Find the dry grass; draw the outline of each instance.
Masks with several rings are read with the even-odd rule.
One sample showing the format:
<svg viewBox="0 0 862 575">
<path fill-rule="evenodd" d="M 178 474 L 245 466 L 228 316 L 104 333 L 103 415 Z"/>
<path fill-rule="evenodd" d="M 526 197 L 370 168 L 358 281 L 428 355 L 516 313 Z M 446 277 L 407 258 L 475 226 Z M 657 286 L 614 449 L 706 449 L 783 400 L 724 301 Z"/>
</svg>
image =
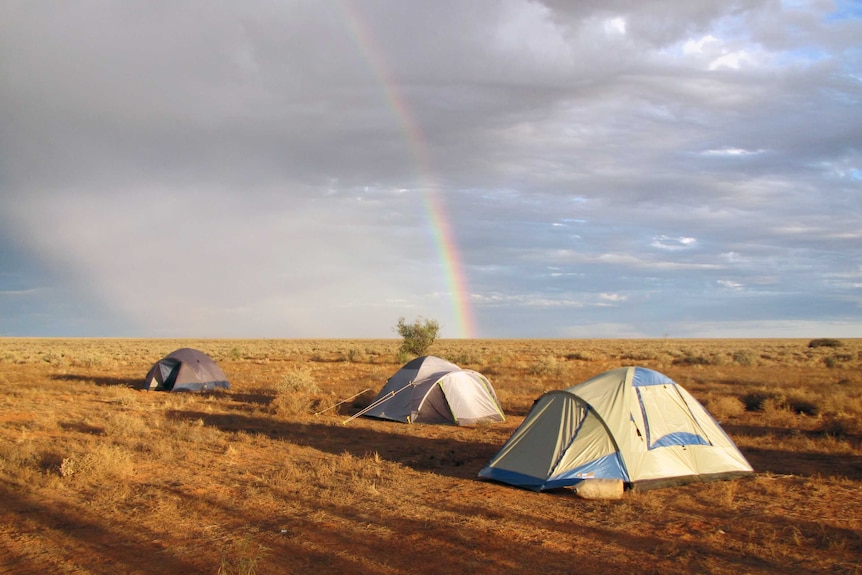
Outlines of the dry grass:
<svg viewBox="0 0 862 575">
<path fill-rule="evenodd" d="M 508 413 L 505 424 L 466 427 L 405 425 L 362 419 L 343 424 L 399 368 L 397 340 L 232 340 L 0 339 L 0 572 L 5 573 L 378 573 L 692 573 L 859 573 L 862 550 L 862 339 L 809 347 L 809 340 L 445 340 L 436 342 L 430 352 L 488 375 Z M 539 494 L 476 480 L 476 474 L 518 425 L 539 393 L 569 386 L 620 365 L 643 365 L 667 373 L 699 398 L 728 431 L 758 472 L 754 478 L 627 494 L 621 501 L 583 501 L 567 493 Z M 217 360 L 232 382 L 232 390 L 210 395 L 156 393 L 130 390 L 156 360 L 178 347 L 199 347 Z"/>
</svg>

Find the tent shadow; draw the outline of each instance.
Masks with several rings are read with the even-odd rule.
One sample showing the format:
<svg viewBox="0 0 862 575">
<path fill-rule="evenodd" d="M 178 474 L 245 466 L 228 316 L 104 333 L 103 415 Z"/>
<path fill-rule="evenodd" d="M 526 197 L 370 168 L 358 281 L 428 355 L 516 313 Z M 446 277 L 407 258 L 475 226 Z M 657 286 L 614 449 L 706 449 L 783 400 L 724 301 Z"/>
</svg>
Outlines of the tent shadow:
<svg viewBox="0 0 862 575">
<path fill-rule="evenodd" d="M 427 438 L 354 426 L 339 426 L 323 423 L 290 422 L 236 414 L 217 414 L 176 410 L 169 413 L 170 417 L 195 421 L 201 421 L 222 431 L 253 433 L 309 447 L 334 455 L 349 453 L 360 458 L 374 453 L 385 459 L 417 470 L 464 479 L 477 479 L 477 474 L 498 450 L 500 445 L 452 438 Z M 407 425 L 391 422 L 392 426 L 407 427 Z"/>
<path fill-rule="evenodd" d="M 110 572 L 120 573 L 151 572 L 154 564 L 153 556 L 157 558 L 159 572 L 176 573 L 196 573 L 196 566 L 176 556 L 158 544 L 164 534 L 151 531 L 137 523 L 133 530 L 124 525 L 113 528 L 100 521 L 98 516 L 86 507 L 78 508 L 73 507 L 61 508 L 20 491 L 0 486 L 0 499 L 3 511 L 24 517 L 35 533 L 52 532 L 57 540 L 66 542 L 67 549 L 74 549 L 76 545 L 83 549 L 98 549 L 100 559 L 112 566 Z M 0 570 L 4 573 L 37 573 L 50 571 L 42 561 L 26 555 L 11 557 L 5 555 Z M 74 559 L 65 558 L 64 564 L 74 568 Z M 100 544 L 95 542 L 111 542 L 108 544 Z"/>
<path fill-rule="evenodd" d="M 753 448 L 740 449 L 757 473 L 762 473 L 766 472 L 781 475 L 795 475 L 812 477 L 821 476 L 825 477 L 838 476 L 853 480 L 862 480 L 862 457 L 838 453 L 833 454 L 820 452 L 801 452 L 789 450 Z"/>
<path fill-rule="evenodd" d="M 804 430 L 792 428 L 786 428 L 762 425 L 746 425 L 726 423 L 722 423 L 722 426 L 726 432 L 732 436 L 739 435 L 746 435 L 752 437 L 762 437 L 769 436 L 781 438 L 792 437 L 805 437 L 813 439 L 821 439 L 826 435 L 821 431 Z"/>
<path fill-rule="evenodd" d="M 783 439 L 802 437 L 813 439 L 821 439 L 826 435 L 821 431 L 811 431 L 763 426 L 724 424 L 724 428 L 731 436 L 744 435 L 751 437 L 770 437 L 775 439 L 773 448 L 740 447 L 740 449 L 757 472 L 766 472 L 778 474 L 809 476 L 841 476 L 855 480 L 862 480 L 862 457 L 840 453 L 831 453 L 824 451 L 802 451 L 791 449 L 781 449 L 780 446 Z"/>
<path fill-rule="evenodd" d="M 256 406 L 267 405 L 271 404 L 274 398 L 274 395 L 262 392 L 258 393 L 241 393 L 227 392 L 230 398 L 238 402 L 248 404 L 252 404 Z"/>
<path fill-rule="evenodd" d="M 144 379 L 140 378 L 129 379 L 129 378 L 106 377 L 80 374 L 63 374 L 61 375 L 51 375 L 50 378 L 54 381 L 68 381 L 93 383 L 98 386 L 113 386 L 128 387 L 132 388 L 143 383 Z"/>
</svg>

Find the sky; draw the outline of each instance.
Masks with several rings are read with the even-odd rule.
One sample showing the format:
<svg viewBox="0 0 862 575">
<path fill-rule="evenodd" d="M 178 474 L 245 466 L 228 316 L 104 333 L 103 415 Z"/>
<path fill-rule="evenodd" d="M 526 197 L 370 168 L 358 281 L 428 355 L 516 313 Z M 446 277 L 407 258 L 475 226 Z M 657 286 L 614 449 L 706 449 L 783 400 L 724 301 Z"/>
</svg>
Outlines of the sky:
<svg viewBox="0 0 862 575">
<path fill-rule="evenodd" d="M 123 1 L 6 0 L 0 11 L 0 336 L 196 338 L 395 338 L 397 320 L 434 319 L 443 338 L 862 337 L 862 3 L 857 1 L 691 0 L 363 0 Z"/>
</svg>

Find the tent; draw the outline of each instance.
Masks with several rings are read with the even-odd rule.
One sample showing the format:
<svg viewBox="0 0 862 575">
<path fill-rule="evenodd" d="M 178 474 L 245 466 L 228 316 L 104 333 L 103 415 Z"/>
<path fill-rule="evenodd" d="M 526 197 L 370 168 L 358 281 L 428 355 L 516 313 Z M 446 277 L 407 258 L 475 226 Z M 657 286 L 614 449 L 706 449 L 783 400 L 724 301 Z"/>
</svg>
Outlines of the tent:
<svg viewBox="0 0 862 575">
<path fill-rule="evenodd" d="M 681 386 L 661 373 L 641 367 L 625 367 L 607 371 L 569 389 L 546 392 L 536 400 L 523 422 L 481 472 L 479 477 L 538 491 L 566 487 L 577 489 L 578 484 L 588 479 L 619 480 L 627 488 L 646 489 L 696 481 L 733 478 L 754 473 L 752 468 L 733 442 L 703 406 Z"/>
<path fill-rule="evenodd" d="M 230 386 L 225 375 L 221 369 L 209 356 L 202 352 L 191 348 L 182 348 L 171 353 L 154 364 L 147 374 L 142 389 L 164 391 L 187 391 L 202 392 L 220 388 L 229 390 Z"/>
<path fill-rule="evenodd" d="M 476 371 L 465 369 L 443 359 L 433 356 L 421 356 L 407 363 L 390 378 L 369 406 L 357 415 L 409 423 L 438 423 L 466 425 L 482 422 L 501 422 L 505 418 L 495 392 L 488 379 Z"/>
</svg>

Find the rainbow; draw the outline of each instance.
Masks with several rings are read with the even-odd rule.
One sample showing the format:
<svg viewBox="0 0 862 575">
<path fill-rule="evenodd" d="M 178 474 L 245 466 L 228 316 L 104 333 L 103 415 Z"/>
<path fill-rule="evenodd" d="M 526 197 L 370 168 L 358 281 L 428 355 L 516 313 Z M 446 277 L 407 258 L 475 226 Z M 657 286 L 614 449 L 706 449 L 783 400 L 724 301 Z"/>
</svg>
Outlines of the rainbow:
<svg viewBox="0 0 862 575">
<path fill-rule="evenodd" d="M 349 1 L 340 2 L 350 33 L 383 89 L 387 103 L 393 111 L 407 142 L 411 155 L 416 163 L 419 175 L 424 184 L 420 186 L 424 208 L 439 258 L 442 264 L 457 326 L 457 336 L 463 338 L 476 338 L 476 328 L 470 301 L 470 295 L 459 251 L 437 183 L 433 177 L 432 165 L 425 136 L 408 103 L 399 90 L 383 52 L 362 17 Z"/>
</svg>

